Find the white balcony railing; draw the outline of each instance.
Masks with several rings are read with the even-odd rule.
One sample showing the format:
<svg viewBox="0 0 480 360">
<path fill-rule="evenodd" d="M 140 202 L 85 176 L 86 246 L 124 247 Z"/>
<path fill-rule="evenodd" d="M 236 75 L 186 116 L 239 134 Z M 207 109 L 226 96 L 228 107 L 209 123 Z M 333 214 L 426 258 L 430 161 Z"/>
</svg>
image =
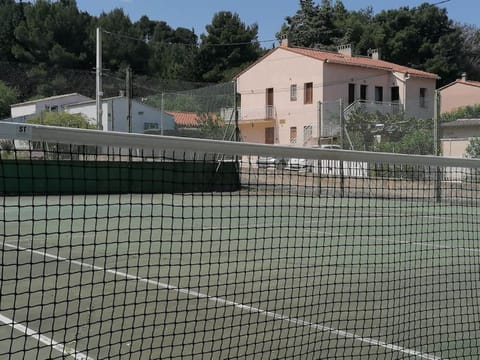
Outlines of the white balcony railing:
<svg viewBox="0 0 480 360">
<path fill-rule="evenodd" d="M 355 111 L 361 110 L 368 113 L 372 113 L 379 112 L 383 114 L 396 114 L 401 112 L 403 108 L 399 102 L 384 102 L 374 101 L 360 100 L 356 100 L 346 107 L 344 111 L 344 115 L 346 119 Z"/>
<path fill-rule="evenodd" d="M 255 108 L 249 107 L 242 107 L 242 110 L 239 114 L 239 121 L 264 120 L 273 120 L 277 118 L 277 111 L 275 106 L 265 106 L 263 107 L 259 107 Z"/>
</svg>

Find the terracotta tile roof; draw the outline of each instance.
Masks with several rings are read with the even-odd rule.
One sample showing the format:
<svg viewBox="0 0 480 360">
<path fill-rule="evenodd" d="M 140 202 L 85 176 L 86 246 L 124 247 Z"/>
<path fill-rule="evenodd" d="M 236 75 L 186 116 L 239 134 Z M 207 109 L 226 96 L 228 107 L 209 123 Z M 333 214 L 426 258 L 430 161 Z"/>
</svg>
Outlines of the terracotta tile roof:
<svg viewBox="0 0 480 360">
<path fill-rule="evenodd" d="M 408 73 L 413 76 L 438 79 L 438 75 L 385 61 L 373 59 L 369 57 L 350 56 L 339 53 L 329 52 L 306 48 L 286 47 L 281 47 L 282 49 L 330 63 L 373 68 L 404 73 Z"/>
<path fill-rule="evenodd" d="M 165 113 L 167 113 L 173 116 L 174 116 L 174 120 L 176 125 L 180 127 L 195 127 L 199 126 L 198 119 L 198 114 L 194 112 L 181 112 L 169 111 Z"/>
<path fill-rule="evenodd" d="M 193 112 L 168 111 L 165 113 L 172 115 L 174 119 L 176 126 L 181 127 L 196 127 L 200 126 L 200 120 L 202 116 L 208 116 L 205 114 L 200 114 Z M 217 115 L 213 113 L 207 115 L 216 120 Z"/>
<path fill-rule="evenodd" d="M 318 49 L 281 46 L 271 50 L 261 58 L 245 69 L 236 76 L 237 78 L 274 52 L 281 49 L 309 57 L 315 59 L 329 63 L 333 63 L 346 65 L 379 69 L 389 71 L 393 71 L 420 77 L 435 79 L 440 79 L 437 74 L 427 72 L 404 66 L 381 60 L 373 59 L 369 57 L 349 56 L 339 53 L 317 50 Z"/>
<path fill-rule="evenodd" d="M 458 79 L 446 85 L 438 89 L 438 90 L 442 90 L 453 85 L 458 84 L 462 84 L 476 87 L 480 87 L 480 82 L 477 81 L 467 80 Z"/>
<path fill-rule="evenodd" d="M 464 83 L 468 85 L 477 86 L 475 87 L 480 87 L 480 82 L 478 81 L 464 80 L 466 81 L 460 80 L 455 81 L 458 82 Z"/>
</svg>

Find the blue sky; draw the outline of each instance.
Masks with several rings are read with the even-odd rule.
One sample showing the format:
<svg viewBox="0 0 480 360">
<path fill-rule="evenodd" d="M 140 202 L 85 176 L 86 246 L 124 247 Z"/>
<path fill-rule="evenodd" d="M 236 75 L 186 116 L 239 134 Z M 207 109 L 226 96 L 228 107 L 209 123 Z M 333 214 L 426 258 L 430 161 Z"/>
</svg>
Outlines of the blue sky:
<svg viewBox="0 0 480 360">
<path fill-rule="evenodd" d="M 80 9 L 94 15 L 99 15 L 102 11 L 108 12 L 115 8 L 123 8 L 133 22 L 143 15 L 147 15 L 151 20 L 161 20 L 167 22 L 172 28 L 184 27 L 189 29 L 193 28 L 198 36 L 205 31 L 205 25 L 210 24 L 214 13 L 221 11 L 231 11 L 239 14 L 241 20 L 248 25 L 255 23 L 259 24 L 259 40 L 264 41 L 273 39 L 283 23 L 286 16 L 294 15 L 299 8 L 299 0 L 176 0 L 172 1 L 162 0 L 77 0 L 77 4 Z M 446 8 L 451 19 L 458 22 L 472 24 L 480 27 L 480 0 L 451 0 L 438 6 Z M 343 0 L 343 3 L 348 10 L 357 10 L 372 6 L 374 14 L 386 9 L 394 9 L 404 6 L 414 7 L 426 2 L 421 0 Z M 428 3 L 437 3 L 443 0 L 433 0 Z M 268 43 L 264 43 L 263 47 L 268 47 Z M 320 4 L 320 0 L 315 1 Z"/>
</svg>

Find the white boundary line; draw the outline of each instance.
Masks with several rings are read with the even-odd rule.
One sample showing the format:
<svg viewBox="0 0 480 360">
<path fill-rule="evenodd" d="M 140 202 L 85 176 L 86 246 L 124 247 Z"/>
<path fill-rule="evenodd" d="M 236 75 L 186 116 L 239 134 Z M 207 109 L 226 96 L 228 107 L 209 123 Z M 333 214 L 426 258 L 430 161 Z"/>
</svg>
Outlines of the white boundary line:
<svg viewBox="0 0 480 360">
<path fill-rule="evenodd" d="M 20 332 L 25 334 L 42 343 L 49 346 L 65 355 L 71 356 L 77 360 L 95 360 L 82 353 L 78 352 L 74 349 L 68 348 L 64 345 L 53 340 L 44 335 L 17 322 L 5 316 L 0 314 L 0 322 L 5 324 Z"/>
<path fill-rule="evenodd" d="M 78 261 L 36 250 L 26 248 L 10 244 L 3 243 L 4 246 L 38 255 L 56 260 L 65 262 L 98 271 L 103 271 L 114 275 L 120 277 L 141 282 L 201 299 L 206 299 L 221 305 L 235 307 L 243 311 L 264 316 L 298 325 L 312 328 L 316 330 L 327 332 L 345 338 L 357 341 L 410 355 L 429 360 L 441 360 L 441 358 L 434 355 L 421 352 L 367 337 L 362 337 L 356 334 L 295 318 L 243 304 L 233 301 L 191 290 L 187 288 L 183 288 L 153 280 L 106 268 Z"/>
</svg>

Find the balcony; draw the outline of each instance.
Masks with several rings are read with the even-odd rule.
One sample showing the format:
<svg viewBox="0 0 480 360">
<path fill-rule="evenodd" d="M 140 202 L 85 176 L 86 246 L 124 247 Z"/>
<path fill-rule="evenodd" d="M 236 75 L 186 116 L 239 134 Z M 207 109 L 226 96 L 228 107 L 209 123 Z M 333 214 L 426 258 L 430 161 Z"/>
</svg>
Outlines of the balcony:
<svg viewBox="0 0 480 360">
<path fill-rule="evenodd" d="M 239 111 L 239 121 L 272 121 L 277 119 L 277 111 L 275 106 L 266 106 L 262 107 L 256 107 L 258 108 L 250 107 L 242 107 L 242 112 Z"/>
<path fill-rule="evenodd" d="M 384 114 L 397 114 L 403 111 L 403 106 L 398 102 L 385 102 L 373 101 L 361 100 L 357 100 L 345 108 L 344 113 L 345 118 L 348 119 L 351 113 L 358 111 L 363 111 L 367 113 L 373 113 L 378 112 Z"/>
</svg>

